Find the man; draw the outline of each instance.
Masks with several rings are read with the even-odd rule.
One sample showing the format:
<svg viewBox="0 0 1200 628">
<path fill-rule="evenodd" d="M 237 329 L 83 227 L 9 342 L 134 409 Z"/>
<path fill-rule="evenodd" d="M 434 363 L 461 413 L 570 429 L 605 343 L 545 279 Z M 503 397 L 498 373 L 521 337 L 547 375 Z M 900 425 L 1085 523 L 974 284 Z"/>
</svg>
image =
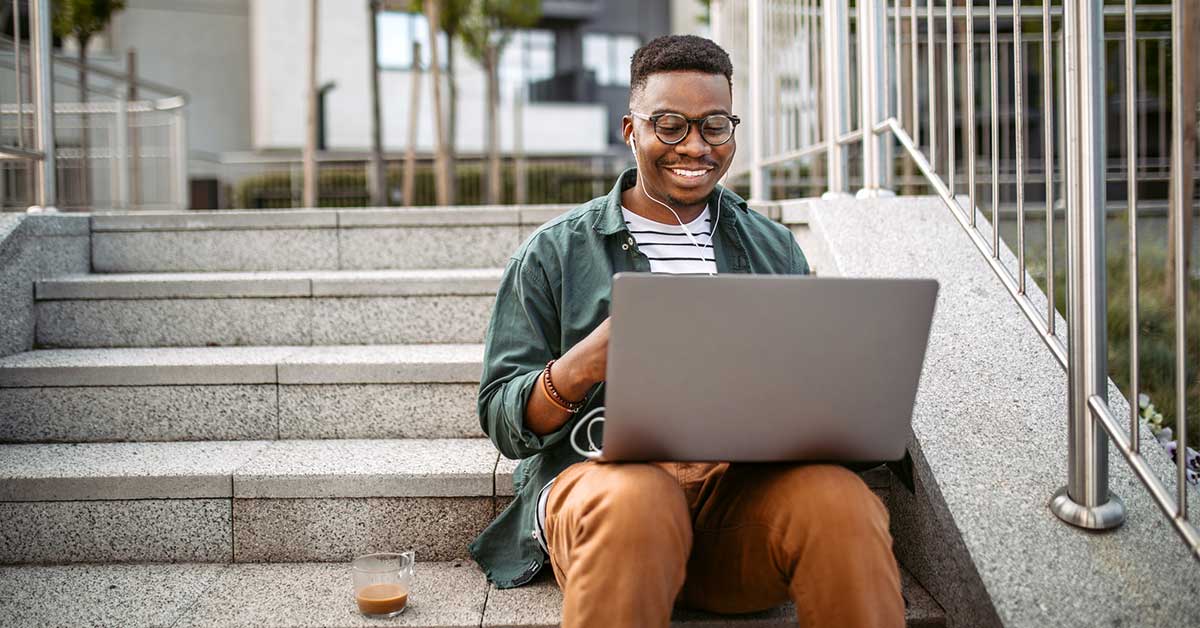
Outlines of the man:
<svg viewBox="0 0 1200 628">
<path fill-rule="evenodd" d="M 667 626 L 674 604 L 721 613 L 753 612 L 794 600 L 802 626 L 902 626 L 904 610 L 885 508 L 856 474 L 835 465 L 766 465 L 699 463 L 607 464 L 583 461 L 568 441 L 571 429 L 587 410 L 603 405 L 612 274 L 622 272 L 807 274 L 805 258 L 787 229 L 748 209 L 744 201 L 717 184 L 735 153 L 730 60 L 712 41 L 690 36 L 666 36 L 649 42 L 632 56 L 630 114 L 623 118 L 623 131 L 639 167 L 623 172 L 613 190 L 545 224 L 522 245 L 506 266 L 485 343 L 484 369 L 478 401 L 482 427 L 506 457 L 523 459 L 513 476 L 517 498 L 469 548 L 494 584 L 502 588 L 526 584 L 549 562 L 564 594 L 563 627 Z"/>
</svg>

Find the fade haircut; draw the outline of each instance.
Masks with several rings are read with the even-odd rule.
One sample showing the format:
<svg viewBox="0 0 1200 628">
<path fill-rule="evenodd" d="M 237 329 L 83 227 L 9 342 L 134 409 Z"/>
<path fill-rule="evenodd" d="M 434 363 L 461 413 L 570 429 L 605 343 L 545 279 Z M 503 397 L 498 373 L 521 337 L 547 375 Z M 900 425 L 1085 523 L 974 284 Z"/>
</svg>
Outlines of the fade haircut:
<svg viewBox="0 0 1200 628">
<path fill-rule="evenodd" d="M 649 76 L 660 72 L 683 71 L 697 71 L 710 74 L 719 74 L 725 76 L 731 87 L 733 68 L 728 53 L 711 40 L 692 35 L 666 35 L 653 39 L 635 52 L 631 61 L 631 100 L 635 98 L 644 87 Z"/>
</svg>

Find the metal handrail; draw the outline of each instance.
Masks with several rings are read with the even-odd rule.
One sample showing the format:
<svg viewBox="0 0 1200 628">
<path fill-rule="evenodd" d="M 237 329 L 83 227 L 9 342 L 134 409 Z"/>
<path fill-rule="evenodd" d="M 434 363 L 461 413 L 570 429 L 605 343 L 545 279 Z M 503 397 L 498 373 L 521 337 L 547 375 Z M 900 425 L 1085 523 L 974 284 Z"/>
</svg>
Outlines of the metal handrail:
<svg viewBox="0 0 1200 628">
<path fill-rule="evenodd" d="M 750 84 L 748 120 L 753 158 L 749 166 L 752 200 L 770 200 L 764 169 L 790 162 L 805 164 L 824 147 L 828 196 L 849 194 L 844 146 L 862 142 L 861 196 L 889 195 L 893 161 L 886 155 L 897 144 L 965 231 L 1068 376 L 1068 483 L 1051 501 L 1051 509 L 1066 522 L 1090 529 L 1119 527 L 1126 515 L 1121 501 L 1108 492 L 1107 446 L 1114 444 L 1194 556 L 1200 560 L 1200 531 L 1187 518 L 1185 282 L 1182 177 L 1172 177 L 1174 206 L 1168 209 L 1175 235 L 1174 277 L 1176 490 L 1174 497 L 1152 473 L 1140 450 L 1138 342 L 1137 213 L 1151 204 L 1138 193 L 1139 168 L 1163 161 L 1144 153 L 1148 121 L 1138 111 L 1137 89 L 1146 92 L 1147 41 L 1157 41 L 1159 77 L 1168 65 L 1165 42 L 1177 51 L 1182 37 L 1181 3 L 1140 5 L 1134 0 L 1107 7 L 1102 0 L 1082 0 L 1051 7 L 1051 1 L 1014 0 L 1006 7 L 992 0 L 878 0 L 857 0 L 853 17 L 847 0 L 749 0 L 749 13 L 761 21 L 756 32 L 790 32 L 789 11 L 798 10 L 819 21 L 820 37 L 804 37 L 784 46 L 763 37 L 737 38 L 741 14 L 714 1 L 714 29 L 723 44 L 749 47 L 750 76 L 766 77 Z M 1127 426 L 1121 428 L 1108 403 L 1105 238 L 1105 185 L 1110 175 L 1124 175 L 1129 220 L 1130 372 Z M 1069 286 L 1066 343 L 1056 325 L 1054 280 L 1045 282 L 1045 305 L 1030 298 L 1026 279 L 1025 192 L 1028 184 L 1045 184 L 1046 272 L 1051 279 L 1060 264 L 1053 251 L 1055 207 L 1066 200 Z M 812 92 L 825 103 L 822 132 L 800 144 L 786 137 L 779 149 L 759 145 L 762 131 L 786 112 L 770 99 L 773 76 L 802 77 L 787 55 L 793 47 L 822 57 L 821 81 L 791 87 L 794 93 Z M 1106 108 L 1104 44 L 1116 41 L 1122 46 L 1122 168 L 1108 164 L 1104 147 Z M 1016 183 L 1017 248 L 1015 276 L 1001 258 L 1000 186 L 1005 180 Z M 1160 123 L 1158 145 L 1182 136 L 1181 56 L 1173 53 L 1171 105 L 1160 89 L 1159 112 L 1170 111 L 1172 131 Z M 1041 137 L 1027 137 L 1025 86 L 1041 84 Z M 1138 33 L 1138 17 L 1171 18 L 1171 32 Z M 990 229 L 982 233 L 978 183 L 990 187 Z M 1015 127 L 1014 160 L 1000 160 L 1010 123 Z M 844 123 L 851 103 L 857 101 L 860 131 L 851 132 Z M 1041 59 L 1027 65 L 1026 48 L 1041 42 Z M 961 132 L 966 151 L 958 155 L 958 107 L 965 107 Z M 1123 29 L 1106 33 L 1105 18 L 1124 17 Z M 1182 164 L 1181 141 L 1172 141 L 1172 164 Z M 1025 34 L 1023 24 L 1040 20 L 1041 33 Z M 990 95 L 982 100 L 976 89 L 977 72 Z M 1012 75 L 999 76 L 999 60 L 1013 65 Z M 1041 154 L 1030 160 L 1029 143 L 1041 141 Z M 979 159 L 980 140 L 987 141 L 987 160 Z M 987 68 L 976 66 L 975 49 L 979 48 Z M 965 178 L 967 201 L 956 195 Z M 944 75 L 936 66 L 944 48 Z M 1041 80 L 1025 83 L 1036 71 Z M 1000 33 L 1001 21 L 1013 30 Z"/>
</svg>

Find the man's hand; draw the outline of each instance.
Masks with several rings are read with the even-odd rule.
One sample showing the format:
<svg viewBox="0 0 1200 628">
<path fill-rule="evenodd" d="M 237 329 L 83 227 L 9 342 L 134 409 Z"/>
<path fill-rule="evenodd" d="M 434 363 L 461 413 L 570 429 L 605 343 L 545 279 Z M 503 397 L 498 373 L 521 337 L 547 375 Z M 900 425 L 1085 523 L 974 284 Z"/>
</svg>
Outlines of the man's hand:
<svg viewBox="0 0 1200 628">
<path fill-rule="evenodd" d="M 604 380 L 606 376 L 608 343 L 610 335 L 610 318 L 607 318 L 586 337 L 575 345 L 551 366 L 551 380 L 559 394 L 565 399 L 571 401 L 580 401 L 594 385 Z M 530 397 L 526 406 L 525 419 L 527 427 L 537 435 L 546 435 L 560 428 L 572 415 L 551 403 L 541 391 L 535 391 Z M 543 385 L 538 381 L 537 386 Z"/>
<path fill-rule="evenodd" d="M 610 336 L 611 318 L 607 318 L 590 333 L 590 334 L 565 353 L 551 368 L 551 378 L 556 388 L 563 397 L 571 401 L 580 401 L 589 389 L 606 378 L 607 356 L 608 345 Z"/>
</svg>

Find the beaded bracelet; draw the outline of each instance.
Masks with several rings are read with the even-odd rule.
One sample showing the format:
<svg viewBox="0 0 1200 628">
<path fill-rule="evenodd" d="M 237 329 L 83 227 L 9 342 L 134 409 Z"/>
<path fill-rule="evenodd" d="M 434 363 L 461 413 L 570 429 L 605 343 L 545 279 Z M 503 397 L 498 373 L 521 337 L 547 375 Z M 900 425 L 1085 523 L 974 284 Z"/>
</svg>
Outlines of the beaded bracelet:
<svg viewBox="0 0 1200 628">
<path fill-rule="evenodd" d="M 551 368 L 556 360 L 550 360 L 543 371 L 541 379 L 543 393 L 554 405 L 567 412 L 573 413 L 577 413 L 583 408 L 584 404 L 583 400 L 575 402 L 569 401 L 563 398 L 558 392 L 554 386 L 551 379 Z"/>
</svg>

